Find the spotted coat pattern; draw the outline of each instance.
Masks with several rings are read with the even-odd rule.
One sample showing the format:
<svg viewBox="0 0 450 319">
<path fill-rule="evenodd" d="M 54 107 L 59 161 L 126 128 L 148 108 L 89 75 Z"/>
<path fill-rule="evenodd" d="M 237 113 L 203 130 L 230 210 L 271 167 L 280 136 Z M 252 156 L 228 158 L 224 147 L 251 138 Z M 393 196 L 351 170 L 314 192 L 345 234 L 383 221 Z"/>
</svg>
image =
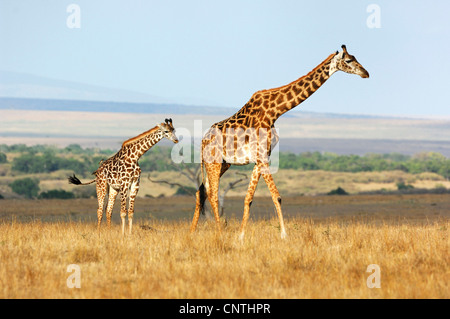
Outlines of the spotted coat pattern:
<svg viewBox="0 0 450 319">
<path fill-rule="evenodd" d="M 69 178 L 70 183 L 78 185 L 87 185 L 95 182 L 96 186 L 98 205 L 97 215 L 98 219 L 98 228 L 99 232 L 103 214 L 105 197 L 108 195 L 108 200 L 106 212 L 108 227 L 111 225 L 111 217 L 114 203 L 117 196 L 120 192 L 121 205 L 120 214 L 122 222 L 122 235 L 125 231 L 125 219 L 128 213 L 129 234 L 131 234 L 133 214 L 134 214 L 134 202 L 138 192 L 140 179 L 141 170 L 138 163 L 139 158 L 163 138 L 167 138 L 175 143 L 179 143 L 174 130 L 171 119 L 166 119 L 166 121 L 143 133 L 124 142 L 121 148 L 116 154 L 104 161 L 101 161 L 98 169 L 93 173 L 96 177 L 92 182 L 82 183 L 74 176 Z M 128 208 L 127 207 L 127 198 L 128 200 Z"/>
</svg>

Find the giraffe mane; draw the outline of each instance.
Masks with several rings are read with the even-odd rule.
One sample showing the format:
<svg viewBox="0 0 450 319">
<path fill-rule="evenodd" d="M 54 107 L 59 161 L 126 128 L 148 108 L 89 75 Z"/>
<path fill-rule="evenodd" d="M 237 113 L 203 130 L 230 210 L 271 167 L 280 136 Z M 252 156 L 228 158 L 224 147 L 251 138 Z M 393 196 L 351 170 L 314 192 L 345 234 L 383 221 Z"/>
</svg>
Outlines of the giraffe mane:
<svg viewBox="0 0 450 319">
<path fill-rule="evenodd" d="M 307 74 L 285 85 L 279 87 L 268 89 L 266 89 L 260 90 L 254 93 L 254 95 L 261 93 L 268 93 L 280 90 L 290 86 L 295 82 L 297 82 L 302 79 L 308 76 L 312 73 L 314 72 L 324 64 L 333 58 L 336 54 L 337 53 L 332 53 L 334 54 L 329 55 L 326 59 L 312 70 Z"/>
<path fill-rule="evenodd" d="M 123 142 L 122 147 L 124 147 L 144 137 L 157 131 L 159 128 L 160 127 L 156 126 L 155 127 L 138 135 L 138 136 L 133 137 Z"/>
</svg>

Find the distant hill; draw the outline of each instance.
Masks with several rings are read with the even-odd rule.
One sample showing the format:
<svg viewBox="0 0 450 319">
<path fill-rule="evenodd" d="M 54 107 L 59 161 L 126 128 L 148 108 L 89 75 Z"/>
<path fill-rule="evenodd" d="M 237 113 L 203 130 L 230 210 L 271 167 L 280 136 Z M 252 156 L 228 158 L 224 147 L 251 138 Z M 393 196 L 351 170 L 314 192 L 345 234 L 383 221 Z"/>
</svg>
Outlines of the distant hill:
<svg viewBox="0 0 450 319">
<path fill-rule="evenodd" d="M 232 115 L 235 111 L 233 108 L 216 107 L 211 107 L 187 105 L 159 103 L 140 103 L 118 102 L 95 101 L 73 100 L 44 99 L 28 98 L 22 98 L 0 97 L 0 109 L 21 110 L 63 111 L 96 112 L 129 113 L 169 114 L 203 114 L 207 115 L 222 114 Z"/>
<path fill-rule="evenodd" d="M 0 109 L 19 110 L 62 111 L 97 112 L 124 113 L 166 114 L 188 114 L 211 115 L 224 115 L 229 116 L 235 113 L 241 106 L 233 108 L 229 107 L 224 107 L 189 105 L 170 103 L 145 103 L 97 101 L 54 99 L 26 98 L 7 97 L 0 97 Z M 381 119 L 387 117 L 368 115 L 330 113 L 310 112 L 304 111 L 299 108 L 291 111 L 283 115 L 284 118 L 312 118 L 319 119 L 323 118 L 330 119 Z"/>
<path fill-rule="evenodd" d="M 0 135 L 0 144 L 48 144 L 65 146 L 73 143 L 89 147 L 96 147 L 116 149 L 125 138 L 134 136 L 160 122 L 166 117 L 172 117 L 180 134 L 199 139 L 209 126 L 235 113 L 238 108 L 194 106 L 176 104 L 140 103 L 38 99 L 12 98 L 0 97 L 0 112 L 1 116 Z M 305 112 L 299 108 L 282 116 L 277 123 L 280 136 L 279 150 L 297 153 L 309 151 L 332 152 L 339 154 L 393 153 L 412 154 L 427 151 L 439 152 L 446 156 L 450 156 L 450 120 L 442 119 L 415 119 L 374 116 Z"/>
<path fill-rule="evenodd" d="M 4 71 L 0 70 L 0 97 L 27 98 L 57 100 L 74 100 L 97 101 L 112 101 L 138 103 L 173 103 L 170 99 L 150 94 L 115 88 L 111 88 L 65 80 L 54 79 L 46 77 L 23 73 Z"/>
</svg>

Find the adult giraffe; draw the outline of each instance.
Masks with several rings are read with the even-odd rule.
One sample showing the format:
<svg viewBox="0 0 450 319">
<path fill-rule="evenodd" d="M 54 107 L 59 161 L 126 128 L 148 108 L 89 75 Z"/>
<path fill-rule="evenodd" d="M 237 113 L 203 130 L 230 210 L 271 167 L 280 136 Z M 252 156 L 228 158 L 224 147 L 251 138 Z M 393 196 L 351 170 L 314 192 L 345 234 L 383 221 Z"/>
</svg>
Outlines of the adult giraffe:
<svg viewBox="0 0 450 319">
<path fill-rule="evenodd" d="M 219 179 L 231 165 L 245 165 L 251 163 L 255 163 L 244 204 L 244 212 L 240 232 L 240 240 L 244 237 L 245 227 L 249 217 L 249 212 L 255 190 L 259 179 L 262 174 L 271 194 L 279 219 L 282 239 L 286 237 L 286 233 L 281 208 L 281 198 L 269 170 L 269 159 L 271 151 L 278 142 L 278 136 L 274 128 L 275 121 L 283 114 L 300 104 L 315 92 L 335 71 L 343 71 L 347 73 L 359 75 L 363 78 L 368 78 L 369 74 L 355 58 L 347 52 L 346 46 L 342 45 L 342 51 L 331 54 L 319 65 L 306 75 L 284 86 L 254 93 L 250 100 L 234 115 L 220 122 L 213 124 L 202 139 L 201 154 L 201 165 L 203 182 L 196 194 L 196 206 L 190 232 L 195 231 L 198 221 L 200 212 L 203 210 L 206 197 L 208 197 L 213 210 L 218 230 L 220 231 L 220 226 L 218 200 Z M 203 178 L 203 164 L 206 172 L 206 178 Z"/>
</svg>

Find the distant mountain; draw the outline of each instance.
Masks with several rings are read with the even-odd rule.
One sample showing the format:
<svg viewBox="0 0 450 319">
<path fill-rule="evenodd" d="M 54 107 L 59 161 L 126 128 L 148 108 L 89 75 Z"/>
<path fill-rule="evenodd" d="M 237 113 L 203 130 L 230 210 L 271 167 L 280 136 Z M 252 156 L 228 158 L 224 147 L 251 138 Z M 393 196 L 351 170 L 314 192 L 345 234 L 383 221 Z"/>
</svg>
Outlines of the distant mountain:
<svg viewBox="0 0 450 319">
<path fill-rule="evenodd" d="M 170 114 L 197 114 L 212 115 L 219 114 L 232 115 L 236 110 L 232 108 L 196 106 L 176 104 L 148 103 L 109 102 L 100 101 L 67 100 L 45 99 L 0 97 L 0 109 L 23 110 L 69 111 L 92 112 L 134 113 Z"/>
<path fill-rule="evenodd" d="M 79 111 L 88 112 L 143 113 L 178 114 L 197 114 L 212 115 L 221 114 L 231 116 L 243 105 L 234 107 L 216 107 L 213 102 L 208 102 L 197 98 L 183 98 L 184 104 L 174 102 L 169 99 L 133 91 L 108 88 L 69 81 L 52 79 L 45 77 L 22 73 L 5 71 L 0 71 L 0 109 L 37 110 Z M 299 107 L 287 113 L 282 117 L 309 118 L 384 118 L 383 116 L 359 115 L 332 113 L 306 112 Z"/>
<path fill-rule="evenodd" d="M 68 100 L 105 101 L 131 102 L 140 103 L 174 103 L 171 100 L 153 95 L 121 89 L 109 88 L 69 81 L 53 79 L 45 77 L 22 73 L 5 71 L 0 71 L 0 97 L 30 98 L 45 99 Z"/>
<path fill-rule="evenodd" d="M 191 113 L 204 114 L 213 114 L 222 113 L 230 115 L 234 113 L 232 108 L 212 108 L 205 106 L 200 106 L 195 104 L 204 105 L 208 103 L 192 98 L 186 98 L 182 100 L 195 105 L 184 105 L 162 97 L 127 90 L 108 88 L 69 81 L 53 79 L 29 74 L 5 71 L 0 71 L 0 109 L 35 110 L 49 110 L 95 112 L 115 112 L 181 114 Z"/>
<path fill-rule="evenodd" d="M 121 102 L 94 101 L 78 100 L 52 99 L 27 98 L 5 97 L 0 97 L 0 109 L 25 110 L 62 111 L 101 112 L 124 113 L 168 114 L 187 114 L 220 115 L 231 116 L 240 108 L 220 107 L 214 107 L 194 105 L 187 105 L 171 103 L 143 103 Z M 368 115 L 310 112 L 299 109 L 295 109 L 283 115 L 284 118 L 323 119 L 375 119 L 394 118 L 384 116 Z"/>
</svg>

